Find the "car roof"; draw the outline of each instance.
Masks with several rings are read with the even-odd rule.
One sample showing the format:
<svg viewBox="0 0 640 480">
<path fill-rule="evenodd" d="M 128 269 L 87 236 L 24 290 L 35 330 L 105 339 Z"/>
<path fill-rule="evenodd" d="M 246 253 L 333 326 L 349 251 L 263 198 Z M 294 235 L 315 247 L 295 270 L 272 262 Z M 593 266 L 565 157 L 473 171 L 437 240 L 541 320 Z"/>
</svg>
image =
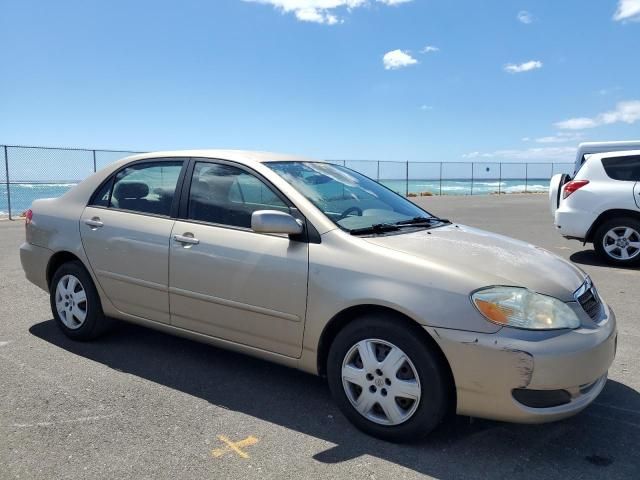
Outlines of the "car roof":
<svg viewBox="0 0 640 480">
<path fill-rule="evenodd" d="M 128 161 L 152 158 L 183 157 L 191 157 L 208 158 L 233 161 L 240 163 L 247 163 L 256 162 L 263 163 L 267 162 L 296 161 L 319 161 L 314 159 L 308 158 L 298 155 L 259 151 L 219 149 L 198 149 L 196 150 L 186 150 L 164 151 L 150 152 L 127 157 Z"/>
<path fill-rule="evenodd" d="M 600 152 L 590 155 L 588 159 L 596 158 L 600 159 L 609 157 L 613 157 L 620 158 L 618 157 L 636 156 L 640 156 L 640 149 L 635 150 L 626 150 L 622 151 L 616 150 L 604 152 Z"/>
<path fill-rule="evenodd" d="M 579 144 L 577 154 L 579 156 L 585 154 L 607 152 L 618 150 L 630 150 L 636 148 L 640 149 L 640 141 L 608 141 L 606 142 L 584 142 Z"/>
<path fill-rule="evenodd" d="M 574 168 L 574 173 L 578 171 L 580 167 L 584 162 L 585 155 L 591 155 L 603 153 L 610 153 L 616 151 L 622 152 L 640 149 L 640 141 L 607 141 L 605 142 L 584 142 L 579 144 L 576 153 Z"/>
</svg>

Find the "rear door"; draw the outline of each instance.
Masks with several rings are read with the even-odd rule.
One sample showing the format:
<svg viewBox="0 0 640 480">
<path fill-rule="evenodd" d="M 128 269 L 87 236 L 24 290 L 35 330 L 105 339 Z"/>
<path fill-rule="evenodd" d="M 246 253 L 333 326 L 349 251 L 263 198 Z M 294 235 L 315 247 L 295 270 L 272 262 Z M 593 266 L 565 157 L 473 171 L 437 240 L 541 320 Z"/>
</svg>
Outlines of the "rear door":
<svg viewBox="0 0 640 480">
<path fill-rule="evenodd" d="M 619 208 L 640 209 L 640 156 L 634 155 L 603 158 L 602 163 L 605 171 L 608 177 L 615 181 L 616 189 L 621 192 L 620 197 Z"/>
<path fill-rule="evenodd" d="M 170 295 L 171 323 L 178 327 L 291 357 L 299 357 L 301 353 L 307 294 L 308 256 L 308 243 L 281 235 L 255 233 L 250 229 L 252 211 L 268 209 L 290 212 L 290 205 L 284 197 L 255 173 L 239 165 L 202 160 L 195 162 L 187 178 L 192 179 L 189 191 L 186 182 L 182 200 L 181 214 L 173 229 L 170 252 Z"/>
<path fill-rule="evenodd" d="M 158 159 L 136 162 L 122 169 L 100 188 L 84 211 L 80 221 L 80 228 L 83 245 L 91 266 L 100 285 L 115 307 L 123 313 L 169 324 L 168 285 L 168 262 L 170 234 L 175 221 L 172 217 L 172 210 L 177 213 L 176 189 L 185 161 L 178 159 Z"/>
</svg>

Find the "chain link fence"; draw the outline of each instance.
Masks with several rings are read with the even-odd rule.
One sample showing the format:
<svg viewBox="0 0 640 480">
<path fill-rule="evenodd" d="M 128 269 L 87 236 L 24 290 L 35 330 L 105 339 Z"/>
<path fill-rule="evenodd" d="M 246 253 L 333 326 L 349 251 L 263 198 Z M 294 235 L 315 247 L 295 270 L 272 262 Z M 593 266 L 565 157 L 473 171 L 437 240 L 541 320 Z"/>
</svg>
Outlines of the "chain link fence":
<svg viewBox="0 0 640 480">
<path fill-rule="evenodd" d="M 328 160 L 332 163 L 346 166 L 380 182 L 396 192 L 406 196 L 498 194 L 547 191 L 549 180 L 556 173 L 573 173 L 573 163 L 451 162 L 422 162 L 359 160 Z M 0 167 L 0 217 L 17 217 L 29 208 L 33 201 L 40 198 L 58 197 L 92 173 L 119 159 L 139 152 L 131 151 L 0 145 L 0 152 L 3 156 L 3 163 Z"/>
<path fill-rule="evenodd" d="M 8 146 L 0 146 L 3 157 L 3 165 L 0 169 L 0 217 L 5 216 L 10 218 L 21 215 L 35 199 L 58 197 L 91 174 L 116 160 L 139 152 L 130 151 L 96 150 L 69 148 L 56 148 L 25 146 Z"/>
<path fill-rule="evenodd" d="M 409 197 L 439 195 L 476 195 L 518 193 L 540 193 L 548 191 L 550 177 L 558 173 L 573 174 L 574 164 L 570 162 L 537 162 L 533 163 L 511 162 L 418 162 L 362 160 L 330 160 L 330 162 L 348 167 L 360 172 L 378 181 L 396 192 Z"/>
</svg>

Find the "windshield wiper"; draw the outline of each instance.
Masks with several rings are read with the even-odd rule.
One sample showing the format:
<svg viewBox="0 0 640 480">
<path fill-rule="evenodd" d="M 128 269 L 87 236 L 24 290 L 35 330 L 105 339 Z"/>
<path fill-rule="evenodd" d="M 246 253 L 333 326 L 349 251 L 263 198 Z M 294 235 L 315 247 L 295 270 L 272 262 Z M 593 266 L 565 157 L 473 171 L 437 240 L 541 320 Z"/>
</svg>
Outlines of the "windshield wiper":
<svg viewBox="0 0 640 480">
<path fill-rule="evenodd" d="M 411 219 L 395 222 L 394 225 L 399 226 L 407 225 L 409 226 L 419 224 L 430 223 L 428 224 L 435 223 L 439 223 L 450 224 L 451 222 L 450 220 L 436 217 L 432 216 L 433 217 L 424 217 L 418 216 Z"/>
<path fill-rule="evenodd" d="M 378 223 L 380 224 L 375 224 L 368 227 L 364 227 L 360 228 L 352 229 L 348 232 L 352 235 L 356 235 L 374 233 L 383 233 L 391 231 L 396 231 L 400 229 L 400 226 L 394 224 L 384 223 Z"/>
<path fill-rule="evenodd" d="M 385 233 L 391 231 L 396 231 L 402 228 L 421 226 L 431 226 L 436 223 L 450 224 L 451 223 L 448 219 L 444 219 L 436 217 L 414 217 L 414 218 L 393 223 L 394 224 L 386 223 L 381 223 L 372 225 L 368 227 L 353 229 L 348 232 L 352 235 Z"/>
</svg>

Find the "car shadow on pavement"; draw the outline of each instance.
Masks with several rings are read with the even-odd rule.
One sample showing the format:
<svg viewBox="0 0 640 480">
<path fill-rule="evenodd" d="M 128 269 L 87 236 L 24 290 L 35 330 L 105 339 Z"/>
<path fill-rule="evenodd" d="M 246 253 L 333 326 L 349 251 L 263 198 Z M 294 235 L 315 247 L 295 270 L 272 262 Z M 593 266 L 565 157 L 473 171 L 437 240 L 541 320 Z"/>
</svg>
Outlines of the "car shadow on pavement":
<svg viewBox="0 0 640 480">
<path fill-rule="evenodd" d="M 574 253 L 569 257 L 571 261 L 577 264 L 584 265 L 610 268 L 624 270 L 638 270 L 638 267 L 628 266 L 622 266 L 614 265 L 607 263 L 600 258 L 594 250 L 583 250 Z"/>
<path fill-rule="evenodd" d="M 612 478 L 633 478 L 640 470 L 640 444 L 636 440 L 640 434 L 640 393 L 611 379 L 596 402 L 581 414 L 565 421 L 542 425 L 517 425 L 455 416 L 420 444 L 395 445 L 366 436 L 350 425 L 334 405 L 323 379 L 292 369 L 130 324 L 120 324 L 106 336 L 89 343 L 75 342 L 64 336 L 52 319 L 30 327 L 30 332 L 35 336 L 68 352 L 100 363 L 106 366 L 199 398 L 218 406 L 245 414 L 335 444 L 332 448 L 312 455 L 316 461 L 333 464 L 367 455 L 389 461 L 414 471 L 443 479 L 466 478 L 501 478 L 514 475 L 518 478 L 600 478 L 605 475 Z"/>
</svg>

